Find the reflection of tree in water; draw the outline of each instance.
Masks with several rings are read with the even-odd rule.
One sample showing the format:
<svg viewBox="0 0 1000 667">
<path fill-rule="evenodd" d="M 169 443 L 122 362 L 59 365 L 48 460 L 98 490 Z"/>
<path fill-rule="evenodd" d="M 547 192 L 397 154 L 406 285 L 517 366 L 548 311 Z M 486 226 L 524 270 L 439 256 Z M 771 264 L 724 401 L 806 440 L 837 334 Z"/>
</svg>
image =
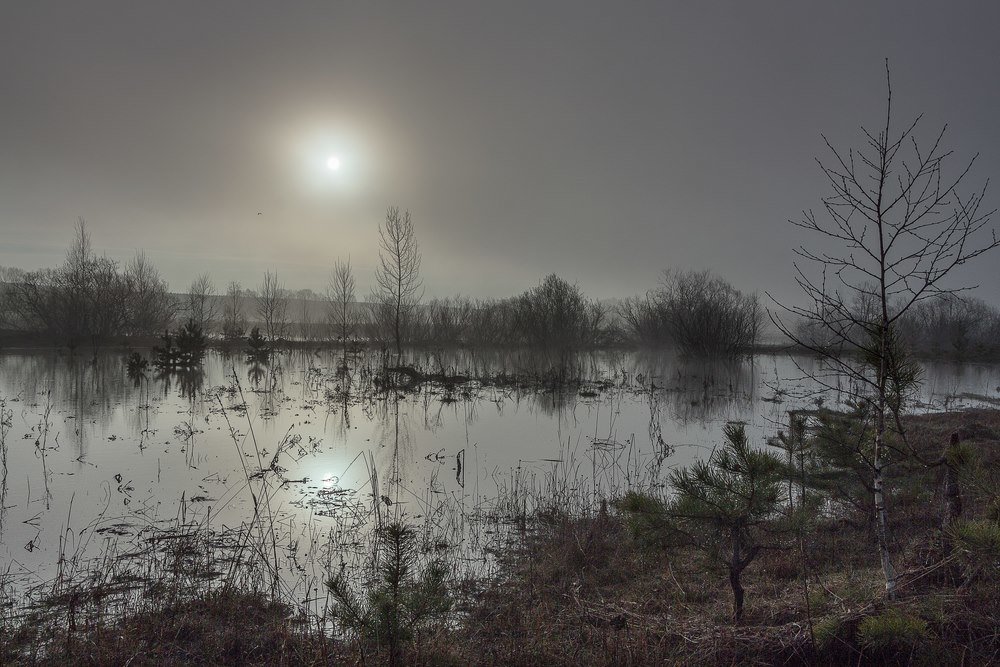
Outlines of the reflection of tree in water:
<svg viewBox="0 0 1000 667">
<path fill-rule="evenodd" d="M 406 360 L 416 368 L 447 375 L 460 375 L 482 379 L 504 377 L 543 384 L 554 384 L 597 379 L 605 375 L 605 369 L 618 366 L 617 360 L 627 354 L 619 351 L 591 351 L 573 352 L 518 348 L 484 349 L 460 349 L 456 348 L 413 352 Z"/>
<path fill-rule="evenodd" d="M 85 432 L 93 422 L 106 426 L 114 417 L 115 405 L 127 395 L 128 391 L 121 355 L 115 353 L 69 354 L 59 351 L 5 354 L 2 360 L 3 366 L 1 393 L 5 396 L 19 398 L 23 405 L 33 410 L 51 406 L 51 426 L 56 434 L 62 433 L 61 443 L 74 443 L 77 457 L 85 455 Z"/>
<path fill-rule="evenodd" d="M 562 416 L 575 410 L 578 399 L 578 393 L 576 388 L 560 387 L 551 389 L 533 392 L 530 395 L 532 406 L 547 416 Z"/>
<path fill-rule="evenodd" d="M 168 397 L 175 386 L 182 398 L 193 401 L 200 395 L 205 379 L 205 373 L 203 369 L 181 371 L 173 371 L 158 373 L 156 379 L 160 384 L 164 398 Z"/>
<path fill-rule="evenodd" d="M 146 444 L 147 438 L 151 436 L 154 431 L 151 427 L 150 417 L 153 406 L 150 388 L 152 380 L 147 371 L 129 374 L 129 378 L 132 383 L 133 393 L 136 398 L 135 409 L 126 411 L 124 419 L 128 430 L 132 435 L 138 438 L 138 445 L 141 450 Z"/>
<path fill-rule="evenodd" d="M 383 463 L 379 477 L 385 485 L 382 490 L 383 500 L 387 499 L 394 504 L 398 504 L 403 483 L 403 466 L 405 462 L 415 460 L 412 434 L 410 430 L 412 415 L 401 409 L 411 403 L 397 392 L 391 391 L 384 401 L 377 402 L 373 415 L 376 426 L 374 441 L 378 443 L 379 449 L 375 459 Z M 387 467 L 388 475 L 384 474 Z"/>
<path fill-rule="evenodd" d="M 683 424 L 692 423 L 702 423 L 729 418 L 734 411 L 745 411 L 752 407 L 755 387 L 753 365 L 749 362 L 686 364 L 677 368 L 673 380 L 666 388 L 666 402 L 670 408 L 673 418 Z"/>
<path fill-rule="evenodd" d="M 248 382 L 254 390 L 259 390 L 265 378 L 267 370 L 266 367 L 266 363 L 256 360 L 248 362 L 247 371 Z"/>
<path fill-rule="evenodd" d="M 48 386 L 54 393 L 54 401 L 57 405 L 62 401 L 73 405 L 78 419 L 97 419 L 105 424 L 111 416 L 115 401 L 125 393 L 124 380 L 122 370 L 122 361 L 117 355 L 105 354 L 96 354 L 90 358 L 84 358 L 79 355 L 70 355 L 66 360 L 65 372 L 68 378 L 59 383 L 58 379 L 64 374 L 59 364 L 53 367 Z"/>
<path fill-rule="evenodd" d="M 277 355 L 273 355 L 270 360 L 264 360 L 257 358 L 248 358 L 246 370 L 251 392 L 261 397 L 261 416 L 267 418 L 277 415 L 280 408 L 280 403 L 286 400 L 284 377 L 284 367 Z"/>
</svg>

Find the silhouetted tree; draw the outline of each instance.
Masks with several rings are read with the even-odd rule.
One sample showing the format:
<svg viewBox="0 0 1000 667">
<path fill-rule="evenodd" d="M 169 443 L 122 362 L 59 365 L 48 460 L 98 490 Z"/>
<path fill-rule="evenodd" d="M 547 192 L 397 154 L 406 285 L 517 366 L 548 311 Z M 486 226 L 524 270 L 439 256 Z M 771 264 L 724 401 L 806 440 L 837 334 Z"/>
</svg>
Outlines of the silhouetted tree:
<svg viewBox="0 0 1000 667">
<path fill-rule="evenodd" d="M 328 286 L 327 297 L 329 304 L 328 322 L 332 331 L 336 337 L 340 339 L 346 350 L 347 342 L 354 333 L 357 318 L 354 311 L 355 289 L 355 280 L 351 266 L 350 257 L 345 261 L 337 260 L 331 273 Z"/>
<path fill-rule="evenodd" d="M 421 258 L 409 210 L 401 215 L 398 207 L 393 206 L 388 209 L 385 220 L 379 231 L 380 239 L 379 263 L 375 275 L 375 284 L 371 295 L 375 318 L 390 326 L 396 347 L 397 358 L 401 357 L 404 322 L 422 296 L 421 280 L 419 275 Z"/>
<path fill-rule="evenodd" d="M 257 314 L 264 327 L 264 331 L 271 345 L 286 335 L 288 326 L 287 309 L 287 300 L 284 287 L 279 281 L 277 272 L 266 272 L 256 296 Z"/>
<path fill-rule="evenodd" d="M 162 337 L 163 344 L 153 348 L 154 358 L 154 364 L 161 370 L 191 370 L 200 366 L 203 360 L 207 346 L 207 342 L 203 332 L 196 322 L 190 320 L 173 335 L 168 331 Z"/>
<path fill-rule="evenodd" d="M 259 327 L 254 326 L 251 330 L 247 340 L 247 353 L 250 360 L 258 362 L 265 361 L 270 358 L 271 350 L 265 337 L 261 335 Z"/>
<path fill-rule="evenodd" d="M 908 365 L 900 356 L 898 325 L 908 312 L 923 301 L 962 290 L 945 284 L 945 278 L 957 267 L 998 246 L 996 233 L 986 234 L 993 211 L 981 212 L 986 186 L 965 197 L 958 191 L 975 162 L 975 157 L 949 177 L 943 167 L 952 153 L 941 148 L 946 127 L 922 147 L 915 134 L 920 117 L 896 132 L 893 127 L 891 86 L 886 62 L 887 100 L 884 124 L 876 133 L 863 129 L 866 148 L 841 152 L 824 139 L 832 154 L 832 166 L 819 163 L 833 193 L 823 200 L 824 218 L 807 211 L 795 225 L 814 234 L 824 247 L 813 251 L 800 246 L 796 253 L 814 272 L 796 263 L 797 283 L 810 302 L 807 306 L 784 306 L 786 311 L 824 333 L 822 346 L 772 313 L 772 319 L 792 340 L 823 357 L 830 372 L 838 377 L 846 375 L 864 389 L 860 398 L 870 404 L 864 411 L 873 421 L 871 468 L 877 543 L 888 597 L 895 595 L 896 575 L 890 554 L 889 529 L 885 500 L 886 436 L 891 421 L 905 442 L 899 414 L 903 402 L 893 396 Z M 832 386 L 835 379 L 813 374 L 817 381 Z M 840 354 L 842 350 L 859 352 L 857 356 Z"/>
<path fill-rule="evenodd" d="M 247 327 L 247 322 L 242 309 L 243 291 L 239 282 L 233 281 L 228 286 L 223 308 L 223 321 L 222 330 L 224 339 L 228 342 L 234 342 L 243 337 Z"/>
<path fill-rule="evenodd" d="M 166 329 L 170 326 L 174 318 L 175 305 L 166 282 L 148 259 L 144 252 L 139 251 L 125 268 L 124 276 L 128 291 L 128 313 L 127 318 L 129 325 L 124 333 L 147 335 Z"/>
<path fill-rule="evenodd" d="M 187 307 L 189 316 L 203 331 L 208 332 L 212 324 L 217 317 L 217 307 L 214 300 L 215 286 L 208 273 L 201 273 L 191 284 L 187 297 Z"/>
<path fill-rule="evenodd" d="M 554 274 L 550 274 L 537 286 L 518 297 L 516 303 L 518 327 L 525 343 L 539 347 L 571 350 L 594 344 L 606 312 L 598 303 L 587 300 L 579 287 L 571 284 Z"/>
<path fill-rule="evenodd" d="M 8 324 L 22 329 L 43 332 L 62 339 L 72 347 L 87 339 L 97 343 L 116 335 L 148 334 L 170 325 L 173 313 L 173 304 L 165 283 L 143 253 L 139 252 L 124 269 L 108 257 L 98 257 L 93 251 L 86 222 L 81 218 L 76 225 L 74 240 L 61 267 L 23 274 L 5 288 Z"/>
</svg>

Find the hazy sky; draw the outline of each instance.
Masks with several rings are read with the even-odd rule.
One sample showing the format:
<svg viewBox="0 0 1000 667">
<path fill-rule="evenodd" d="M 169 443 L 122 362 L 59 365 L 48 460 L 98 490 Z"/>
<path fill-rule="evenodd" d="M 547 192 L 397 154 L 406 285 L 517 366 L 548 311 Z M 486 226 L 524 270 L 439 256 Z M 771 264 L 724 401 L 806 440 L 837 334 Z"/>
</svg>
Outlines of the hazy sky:
<svg viewBox="0 0 1000 667">
<path fill-rule="evenodd" d="M 1000 4 L 983 2 L 492 2 L 199 2 L 4 2 L 0 11 L 0 264 L 33 268 L 60 263 L 78 215 L 89 220 L 95 247 L 121 260 L 144 248 L 175 290 L 206 269 L 220 286 L 233 278 L 254 286 L 265 269 L 277 269 L 288 287 L 322 289 L 334 258 L 350 255 L 366 292 L 377 251 L 377 229 L 389 203 L 410 209 L 416 225 L 428 295 L 519 293 L 553 271 L 598 297 L 633 294 L 654 286 L 662 268 L 712 268 L 741 287 L 792 295 L 792 247 L 809 239 L 786 222 L 828 193 L 813 158 L 823 154 L 821 132 L 840 145 L 858 144 L 861 123 L 877 127 L 884 105 L 884 57 L 890 58 L 898 119 L 924 112 L 927 132 L 949 122 L 948 144 L 962 157 L 981 152 L 973 183 L 1000 176 Z M 982 260 L 963 277 L 983 284 L 982 296 L 1000 302 L 1000 254 Z M 342 161 L 335 173 L 324 164 L 334 154 Z"/>
</svg>

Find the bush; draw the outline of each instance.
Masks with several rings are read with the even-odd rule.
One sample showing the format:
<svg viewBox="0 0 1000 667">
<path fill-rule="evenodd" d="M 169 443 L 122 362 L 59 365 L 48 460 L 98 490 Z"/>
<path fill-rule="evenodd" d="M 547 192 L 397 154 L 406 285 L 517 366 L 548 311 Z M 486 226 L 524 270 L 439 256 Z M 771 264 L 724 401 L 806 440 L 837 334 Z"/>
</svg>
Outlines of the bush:
<svg viewBox="0 0 1000 667">
<path fill-rule="evenodd" d="M 640 297 L 625 300 L 619 307 L 619 314 L 626 328 L 636 342 L 675 345 L 683 354 L 707 358 L 731 358 L 750 351 L 756 345 L 763 321 L 763 312 L 756 296 L 743 294 L 726 281 L 706 271 L 692 272 L 682 273 L 665 272 L 660 288 Z"/>
<path fill-rule="evenodd" d="M 714 450 L 709 458 L 671 472 L 669 481 L 675 496 L 667 503 L 646 495 L 630 493 L 618 504 L 638 538 L 653 545 L 694 547 L 727 569 L 734 600 L 734 620 L 741 621 L 744 609 L 743 571 L 757 558 L 762 549 L 776 545 L 775 530 L 784 496 L 783 478 L 784 466 L 774 453 L 750 447 L 743 423 L 729 423 L 724 428 L 725 442 L 722 447 Z"/>
<path fill-rule="evenodd" d="M 598 334 L 607 313 L 597 302 L 586 300 L 580 288 L 551 273 L 536 287 L 516 298 L 516 305 L 518 330 L 523 338 L 523 343 L 543 348 L 572 349 L 594 345 L 598 338 Z"/>
<path fill-rule="evenodd" d="M 137 352 L 132 352 L 127 358 L 126 364 L 128 377 L 136 377 L 142 375 L 148 367 L 148 361 L 144 356 Z"/>
<path fill-rule="evenodd" d="M 251 361 L 266 361 L 270 356 L 271 350 L 267 340 L 261 333 L 259 327 L 253 327 L 247 339 L 247 352 L 248 356 Z"/>
<path fill-rule="evenodd" d="M 813 632 L 817 648 L 823 652 L 828 652 L 832 647 L 834 642 L 839 638 L 844 628 L 843 620 L 837 616 L 832 616 L 822 619 L 814 624 Z"/>
<path fill-rule="evenodd" d="M 184 326 L 177 330 L 176 334 L 165 333 L 162 339 L 164 344 L 153 348 L 156 366 L 161 370 L 189 370 L 199 367 L 203 360 L 207 346 L 206 338 L 200 326 L 196 324 L 193 320 L 189 320 Z"/>
</svg>

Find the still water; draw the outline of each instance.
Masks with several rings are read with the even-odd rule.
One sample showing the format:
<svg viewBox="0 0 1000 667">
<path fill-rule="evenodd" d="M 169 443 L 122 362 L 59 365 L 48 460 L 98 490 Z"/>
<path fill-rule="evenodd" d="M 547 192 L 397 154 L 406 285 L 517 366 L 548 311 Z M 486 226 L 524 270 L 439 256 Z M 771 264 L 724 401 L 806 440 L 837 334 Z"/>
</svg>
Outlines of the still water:
<svg viewBox="0 0 1000 667">
<path fill-rule="evenodd" d="M 280 536 L 292 569 L 309 570 L 317 581 L 349 548 L 374 512 L 390 513 L 417 524 L 434 524 L 446 540 L 464 542 L 471 523 L 487 533 L 496 515 L 481 510 L 502 499 L 521 502 L 559 495 L 585 502 L 618 494 L 628 487 L 657 487 L 670 469 L 708 455 L 727 421 L 744 421 L 753 440 L 761 445 L 785 425 L 789 408 L 841 404 L 847 394 L 819 388 L 803 377 L 814 369 L 812 359 L 764 355 L 736 365 L 706 366 L 639 351 L 575 356 L 570 377 L 583 380 L 558 390 L 529 374 L 551 362 L 529 355 L 413 352 L 409 360 L 422 369 L 493 379 L 448 387 L 427 383 L 405 390 L 385 390 L 376 380 L 382 359 L 361 353 L 344 361 L 336 352 L 298 351 L 283 354 L 266 365 L 212 351 L 201 374 L 128 378 L 124 354 L 71 355 L 58 351 L 8 351 L 0 353 L 0 398 L 4 413 L 0 476 L 0 572 L 7 587 L 41 586 L 68 562 L 82 563 L 113 550 L 137 548 L 154 528 L 194 523 L 224 530 L 247 525 L 254 510 L 254 480 L 267 470 L 267 510 L 281 528 Z M 1000 368 L 988 365 L 925 364 L 918 409 L 938 409 L 997 404 L 1000 394 Z"/>
</svg>

